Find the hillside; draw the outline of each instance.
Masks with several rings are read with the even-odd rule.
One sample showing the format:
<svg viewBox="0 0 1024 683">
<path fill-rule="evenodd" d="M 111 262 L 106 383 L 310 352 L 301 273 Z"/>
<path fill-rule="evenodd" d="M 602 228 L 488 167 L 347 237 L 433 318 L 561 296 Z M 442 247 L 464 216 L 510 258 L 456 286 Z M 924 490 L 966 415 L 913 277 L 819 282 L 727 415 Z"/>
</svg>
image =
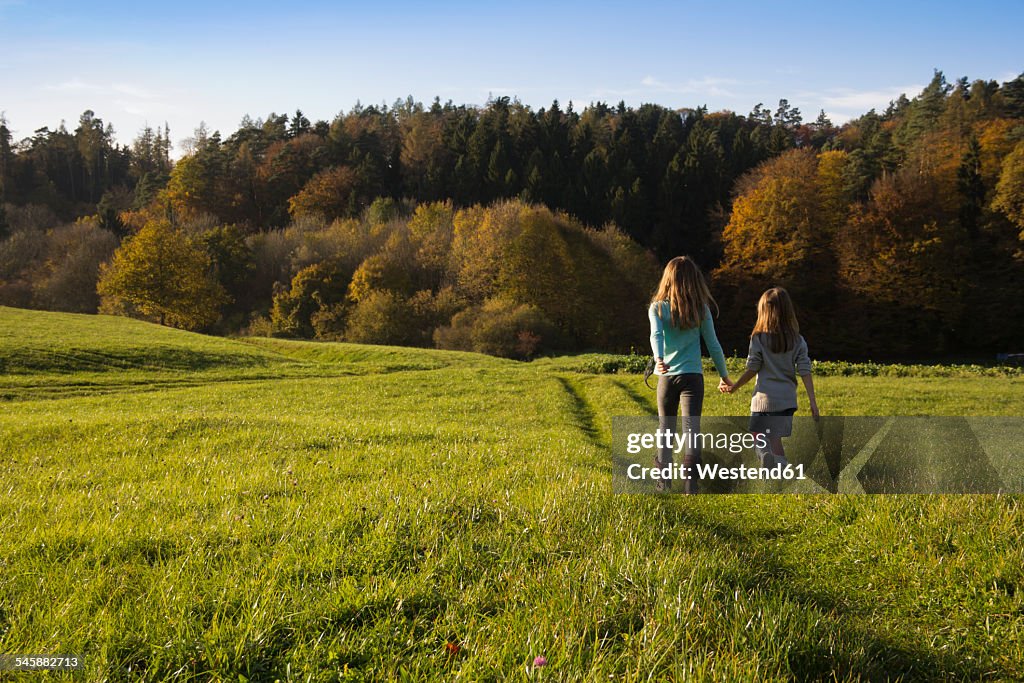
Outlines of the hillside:
<svg viewBox="0 0 1024 683">
<path fill-rule="evenodd" d="M 0 306 L 0 398 L 56 397 L 96 392 L 199 384 L 220 381 L 237 381 L 292 377 L 320 377 L 432 369 L 468 364 L 492 366 L 504 361 L 470 353 L 350 344 L 344 345 L 262 338 L 231 339 L 188 332 L 121 317 L 31 311 Z"/>
<path fill-rule="evenodd" d="M 1018 680 L 1024 676 L 1023 525 L 1019 496 L 630 496 L 610 494 L 610 416 L 652 413 L 653 395 L 636 375 L 576 373 L 569 358 L 523 363 L 466 353 L 329 343 L 211 338 L 124 319 L 0 309 L 0 467 L 5 487 L 0 508 L 0 652 L 80 653 L 86 680 L 169 680 L 186 676 L 227 680 L 492 680 L 520 675 L 557 680 L 887 680 Z M 820 378 L 820 405 L 827 414 L 1024 414 L 1024 379 L 996 377 L 831 377 Z M 708 392 L 706 414 L 744 414 L 746 400 Z"/>
</svg>

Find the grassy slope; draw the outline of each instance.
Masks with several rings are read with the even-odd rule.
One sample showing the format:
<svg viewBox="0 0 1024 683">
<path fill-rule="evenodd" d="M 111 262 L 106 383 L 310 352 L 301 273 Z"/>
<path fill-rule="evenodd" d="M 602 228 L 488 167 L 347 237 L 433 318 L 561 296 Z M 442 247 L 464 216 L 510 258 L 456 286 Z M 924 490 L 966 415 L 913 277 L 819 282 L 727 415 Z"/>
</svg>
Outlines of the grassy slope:
<svg viewBox="0 0 1024 683">
<path fill-rule="evenodd" d="M 88 679 L 161 680 L 179 675 L 327 680 L 521 677 L 536 654 L 548 657 L 549 666 L 531 675 L 553 679 L 634 680 L 692 675 L 698 679 L 1021 679 L 1024 675 L 1022 512 L 1017 497 L 611 496 L 607 452 L 611 415 L 651 412 L 653 395 L 636 376 L 594 376 L 466 354 L 366 346 L 207 338 L 120 319 L 0 310 L 0 466 L 7 494 L 0 502 L 0 653 L 75 652 L 86 654 Z M 1024 414 L 1024 380 L 881 379 L 828 377 L 820 381 L 823 411 L 851 414 Z M 742 413 L 743 400 L 708 393 L 708 414 Z"/>
</svg>

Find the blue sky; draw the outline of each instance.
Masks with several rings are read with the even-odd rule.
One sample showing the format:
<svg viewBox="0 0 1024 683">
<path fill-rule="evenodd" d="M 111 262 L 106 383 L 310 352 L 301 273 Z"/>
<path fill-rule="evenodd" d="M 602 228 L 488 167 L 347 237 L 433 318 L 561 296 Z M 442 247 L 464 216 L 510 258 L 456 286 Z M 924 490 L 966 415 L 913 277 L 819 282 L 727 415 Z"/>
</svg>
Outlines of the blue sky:
<svg viewBox="0 0 1024 683">
<path fill-rule="evenodd" d="M 939 68 L 951 81 L 961 76 L 1005 81 L 1024 71 L 1024 2 L 978 0 L 972 3 L 902 1 L 845 3 L 815 2 L 534 2 L 389 2 L 224 3 L 46 2 L 0 0 L 0 107 L 19 140 L 40 126 L 56 127 L 63 118 L 71 128 L 87 107 L 115 128 L 119 141 L 129 142 L 143 125 L 169 123 L 175 142 L 189 135 L 201 121 L 227 135 L 246 113 L 256 117 L 302 109 L 310 119 L 328 119 L 357 103 L 389 103 L 409 95 L 428 103 L 436 96 L 456 103 L 484 104 L 489 94 L 515 96 L 535 108 L 572 100 L 578 110 L 593 101 L 653 102 L 672 107 L 701 106 L 747 113 L 758 101 L 773 106 L 784 96 L 810 119 L 822 108 L 838 123 L 907 92 L 912 97 Z"/>
</svg>

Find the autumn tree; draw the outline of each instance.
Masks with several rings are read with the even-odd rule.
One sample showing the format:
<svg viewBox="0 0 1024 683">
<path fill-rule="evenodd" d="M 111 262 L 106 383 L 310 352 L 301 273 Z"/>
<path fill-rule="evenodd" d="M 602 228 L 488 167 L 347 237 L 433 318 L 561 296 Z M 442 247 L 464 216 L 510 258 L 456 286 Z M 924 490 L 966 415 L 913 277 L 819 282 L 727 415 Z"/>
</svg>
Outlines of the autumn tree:
<svg viewBox="0 0 1024 683">
<path fill-rule="evenodd" d="M 159 323 L 186 329 L 203 329 L 217 320 L 221 305 L 226 302 L 226 294 L 212 273 L 210 259 L 205 248 L 193 238 L 166 223 L 152 222 L 147 224 L 135 235 L 125 240 L 114 254 L 112 260 L 102 267 L 97 289 L 102 301 L 102 311 L 128 313 L 134 311 L 157 319 Z"/>
<path fill-rule="evenodd" d="M 36 271 L 33 286 L 33 305 L 44 309 L 70 312 L 95 313 L 98 308 L 97 282 L 100 271 L 100 265 L 111 257 L 118 245 L 117 237 L 91 220 L 78 222 L 49 231 L 46 235 L 45 256 L 42 266 Z"/>
<path fill-rule="evenodd" d="M 857 207 L 837 239 L 840 283 L 852 304 L 843 308 L 851 339 L 862 345 L 869 345 L 891 355 L 917 352 L 948 353 L 955 349 L 956 331 L 961 325 L 969 255 L 966 250 L 967 242 L 956 215 L 956 204 L 944 196 L 944 187 L 937 176 L 905 169 L 876 182 L 868 202 Z"/>
<path fill-rule="evenodd" d="M 302 268 L 292 279 L 289 288 L 282 288 L 275 292 L 271 314 L 271 321 L 275 333 L 285 336 L 312 337 L 314 333 L 314 315 L 329 312 L 335 317 L 343 321 L 344 317 L 345 297 L 352 274 L 338 259 L 328 259 Z"/>
<path fill-rule="evenodd" d="M 264 153 L 262 161 L 256 165 L 254 183 L 260 212 L 264 223 L 273 226 L 282 226 L 287 223 L 289 215 L 289 199 L 294 197 L 312 178 L 329 164 L 328 142 L 315 134 L 306 133 L 297 137 L 278 140 L 270 145 Z M 331 202 L 324 202 L 329 207 L 320 212 L 331 217 L 337 215 L 330 210 Z M 319 199 L 327 199 L 322 194 Z"/>
<path fill-rule="evenodd" d="M 509 301 L 533 305 L 544 311 L 565 335 L 580 339 L 578 312 L 580 299 L 577 289 L 588 285 L 575 277 L 575 266 L 565 234 L 565 230 L 558 220 L 546 209 L 531 209 L 521 213 L 519 218 L 521 226 L 519 233 L 507 246 L 498 274 L 498 293 Z"/>
<path fill-rule="evenodd" d="M 318 214 L 330 219 L 353 215 L 357 211 L 358 201 L 356 190 L 356 176 L 351 168 L 344 166 L 337 166 L 316 174 L 303 186 L 302 190 L 288 200 L 289 213 L 294 218 Z"/>
<path fill-rule="evenodd" d="M 424 200 L 442 199 L 444 190 L 442 183 L 447 162 L 448 152 L 444 144 L 444 122 L 439 116 L 429 113 L 420 113 L 414 116 L 404 132 L 400 159 L 405 177 L 405 183 L 413 192 L 415 196 Z"/>
<path fill-rule="evenodd" d="M 497 279 L 505 247 L 520 231 L 519 215 L 525 209 L 521 202 L 501 202 L 490 206 L 473 206 L 457 211 L 453 219 L 454 230 L 450 258 L 450 267 L 459 294 L 469 299 L 481 301 L 495 294 Z"/>
<path fill-rule="evenodd" d="M 1012 153 L 1005 157 L 998 183 L 992 203 L 992 208 L 1005 214 L 1020 230 L 1021 240 L 1024 240 L 1024 141 L 1017 144 Z"/>
<path fill-rule="evenodd" d="M 416 260 L 422 269 L 426 285 L 436 290 L 448 283 L 448 267 L 450 259 L 452 242 L 454 238 L 454 209 L 450 201 L 419 204 L 408 222 L 409 239 L 416 250 Z"/>
<path fill-rule="evenodd" d="M 828 244 L 827 226 L 823 226 L 821 186 L 816 155 L 811 150 L 793 150 L 764 164 L 738 184 L 739 192 L 733 204 L 732 216 L 723 233 L 724 255 L 723 268 L 740 268 L 752 274 L 762 275 L 781 281 L 794 281 L 813 256 Z"/>
<path fill-rule="evenodd" d="M 713 273 L 722 306 L 733 312 L 723 327 L 723 336 L 738 349 L 746 345 L 741 342 L 753 322 L 753 304 L 765 288 L 778 285 L 788 288 L 805 316 L 809 338 L 819 332 L 828 318 L 825 314 L 835 298 L 835 267 L 832 246 L 836 231 L 843 218 L 845 193 L 842 177 L 846 159 L 843 153 L 824 153 L 820 159 L 812 149 L 797 149 L 765 162 L 738 182 L 732 213 L 722 235 L 724 255 L 722 265 Z"/>
<path fill-rule="evenodd" d="M 398 294 L 410 295 L 425 285 L 415 257 L 415 249 L 404 230 L 395 230 L 380 251 L 364 259 L 353 275 L 348 290 L 348 298 L 355 303 L 375 291 L 388 291 Z"/>
</svg>

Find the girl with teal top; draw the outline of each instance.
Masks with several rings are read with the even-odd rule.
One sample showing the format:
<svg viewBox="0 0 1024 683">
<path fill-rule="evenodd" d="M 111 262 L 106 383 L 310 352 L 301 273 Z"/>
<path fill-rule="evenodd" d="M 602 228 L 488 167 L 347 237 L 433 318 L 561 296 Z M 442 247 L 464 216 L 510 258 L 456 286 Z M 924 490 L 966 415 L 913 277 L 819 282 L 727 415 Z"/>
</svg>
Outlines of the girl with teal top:
<svg viewBox="0 0 1024 683">
<path fill-rule="evenodd" d="M 711 311 L 712 306 L 717 307 L 699 267 L 689 256 L 675 257 L 666 265 L 661 281 L 649 307 L 652 351 L 656 362 L 658 408 L 660 429 L 674 429 L 676 416 L 681 412 L 686 423 L 684 429 L 698 432 L 704 394 L 704 382 L 701 358 L 701 338 L 705 344 L 721 379 L 719 389 L 731 386 L 722 348 L 716 336 Z M 695 464 L 699 461 L 699 451 L 688 444 L 684 454 L 684 488 L 687 493 L 697 493 Z M 672 450 L 666 447 L 655 457 L 655 466 L 662 469 L 672 465 Z M 669 490 L 670 484 L 662 479 L 657 479 L 658 490 Z"/>
</svg>

